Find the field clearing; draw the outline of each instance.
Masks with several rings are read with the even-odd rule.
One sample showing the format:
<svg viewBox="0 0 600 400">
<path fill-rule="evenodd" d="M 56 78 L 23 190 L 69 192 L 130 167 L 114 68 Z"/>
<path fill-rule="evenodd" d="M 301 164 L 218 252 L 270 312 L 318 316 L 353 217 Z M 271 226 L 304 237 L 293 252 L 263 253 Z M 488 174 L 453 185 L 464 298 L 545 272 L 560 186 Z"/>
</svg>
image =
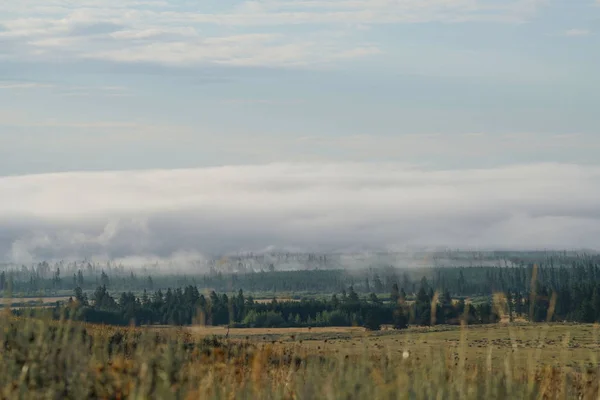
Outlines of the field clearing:
<svg viewBox="0 0 600 400">
<path fill-rule="evenodd" d="M 302 300 L 288 297 L 275 297 L 276 301 L 281 302 L 299 302 Z M 261 304 L 267 304 L 272 302 L 273 298 L 262 298 L 260 299 L 254 299 L 254 302 Z"/>
<path fill-rule="evenodd" d="M 57 301 L 67 301 L 72 296 L 60 296 L 38 297 L 33 296 L 29 297 L 11 298 L 3 299 L 3 303 L 9 302 L 10 303 L 28 303 L 33 302 L 37 303 L 41 302 L 46 304 L 49 303 L 54 303 Z"/>
<path fill-rule="evenodd" d="M 543 366 L 565 366 L 569 367 L 598 365 L 600 361 L 600 330 L 598 325 L 586 324 L 497 324 L 493 325 L 476 325 L 462 328 L 455 326 L 438 326 L 431 328 L 418 327 L 399 331 L 384 328 L 381 332 L 370 332 L 361 327 L 286 328 L 233 328 L 229 330 L 229 338 L 259 343 L 274 343 L 286 347 L 291 346 L 299 349 L 304 353 L 324 355 L 347 355 L 352 356 L 385 354 L 400 357 L 406 352 L 417 359 L 427 357 L 434 353 L 444 353 L 447 358 L 454 358 L 458 361 L 459 357 L 464 354 L 466 364 L 486 362 L 489 358 L 495 364 L 502 365 L 503 360 L 509 356 L 521 367 L 528 368 Z M 201 337 L 214 335 L 223 336 L 227 334 L 227 327 L 192 327 L 187 329 L 195 336 Z"/>
<path fill-rule="evenodd" d="M 67 302 L 70 296 L 53 296 L 51 297 L 35 297 L 13 298 L 6 298 L 0 301 L 0 308 L 22 309 L 34 307 L 49 307 L 53 306 L 57 302 Z"/>
<path fill-rule="evenodd" d="M 252 336 L 257 338 L 261 336 L 277 336 L 278 338 L 286 336 L 303 334 L 307 335 L 332 334 L 353 334 L 357 335 L 366 330 L 361 327 L 329 327 L 301 328 L 294 327 L 290 328 L 233 328 L 229 329 L 229 336 L 233 338 L 243 338 L 247 336 Z M 228 331 L 227 327 L 215 326 L 196 326 L 187 328 L 192 334 L 200 336 L 226 335 Z"/>
</svg>

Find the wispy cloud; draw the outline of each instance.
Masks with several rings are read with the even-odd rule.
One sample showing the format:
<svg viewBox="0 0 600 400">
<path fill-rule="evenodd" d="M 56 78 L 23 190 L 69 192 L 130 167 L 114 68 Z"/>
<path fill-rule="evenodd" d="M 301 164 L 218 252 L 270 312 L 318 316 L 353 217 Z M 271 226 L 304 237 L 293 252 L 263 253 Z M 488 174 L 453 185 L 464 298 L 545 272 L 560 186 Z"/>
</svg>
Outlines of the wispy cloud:
<svg viewBox="0 0 600 400">
<path fill-rule="evenodd" d="M 248 105 L 252 104 L 259 105 L 297 105 L 305 103 L 300 99 L 272 99 L 250 98 L 234 98 L 230 99 L 226 99 L 222 101 L 223 104 L 242 105 Z"/>
<path fill-rule="evenodd" d="M 384 0 L 356 0 L 304 1 L 262 1 L 247 1 L 239 5 L 234 12 L 227 13 L 182 15 L 174 13 L 174 17 L 205 23 L 214 23 L 226 25 L 248 25 L 253 26 L 299 24 L 375 24 L 408 23 L 485 21 L 508 22 L 522 21 L 531 15 L 542 2 L 534 0 L 493 1 L 489 2 L 474 0 L 431 0 L 425 1 L 413 0 L 397 2 Z"/>
<path fill-rule="evenodd" d="M 0 81 L 0 89 L 33 89 L 48 88 L 52 88 L 56 86 L 49 84 L 33 82 L 22 82 L 4 81 Z"/>
<path fill-rule="evenodd" d="M 591 33 L 591 31 L 587 29 L 569 29 L 564 32 L 564 35 L 568 37 L 576 37 L 589 36 Z"/>
<path fill-rule="evenodd" d="M 149 133 L 159 129 L 185 129 L 185 127 L 175 125 L 163 126 L 156 124 L 152 124 L 136 121 L 112 121 L 108 120 L 102 121 L 82 121 L 54 119 L 32 119 L 32 117 L 8 115 L 0 121 L 0 126 L 26 127 L 35 128 L 57 128 L 80 129 L 125 130 L 134 130 Z"/>
<path fill-rule="evenodd" d="M 541 2 L 536 0 L 487 1 L 479 0 L 412 0 L 397 2 L 382 0 L 276 1 L 263 0 L 239 2 L 233 6 L 221 5 L 211 14 L 201 7 L 171 0 L 156 2 L 122 1 L 93 1 L 79 2 L 51 0 L 32 0 L 27 2 L 10 1 L 6 11 L 0 18 L 0 38 L 14 43 L 5 57 L 38 59 L 51 58 L 102 59 L 117 62 L 146 62 L 181 65 L 211 63 L 248 66 L 300 66 L 328 64 L 351 58 L 374 56 L 382 51 L 376 43 L 366 43 L 351 34 L 357 26 L 404 23 L 485 21 L 514 22 L 528 18 Z M 290 25 L 308 25 L 311 32 L 281 33 L 278 28 Z M 259 30 L 264 32 L 246 32 L 243 28 Z M 331 32 L 347 32 L 350 36 L 338 35 Z M 241 33 L 231 34 L 231 29 L 238 29 Z"/>
<path fill-rule="evenodd" d="M 165 257 L 181 251 L 204 253 L 264 248 L 270 245 L 316 249 L 333 249 L 363 245 L 385 248 L 444 245 L 459 247 L 572 248 L 598 248 L 595 238 L 600 234 L 600 168 L 555 164 L 520 165 L 491 169 L 463 170 L 429 170 L 398 164 L 337 163 L 297 164 L 279 164 L 182 170 L 166 170 L 90 173 L 69 173 L 0 178 L 0 235 L 6 239 L 0 245 L 0 253 L 8 260 L 23 262 L 37 259 L 94 256 L 119 257 L 152 255 Z"/>
<path fill-rule="evenodd" d="M 0 90 L 25 91 L 38 89 L 45 90 L 49 90 L 54 94 L 67 97 L 78 96 L 78 97 L 85 96 L 116 97 L 126 97 L 133 96 L 134 92 L 129 88 L 121 86 L 78 86 L 66 84 L 20 81 L 0 81 Z"/>
<path fill-rule="evenodd" d="M 135 96 L 134 91 L 129 88 L 121 86 L 63 86 L 58 93 L 63 96 L 70 97 L 86 97 L 90 96 L 111 97 L 130 97 Z"/>
</svg>

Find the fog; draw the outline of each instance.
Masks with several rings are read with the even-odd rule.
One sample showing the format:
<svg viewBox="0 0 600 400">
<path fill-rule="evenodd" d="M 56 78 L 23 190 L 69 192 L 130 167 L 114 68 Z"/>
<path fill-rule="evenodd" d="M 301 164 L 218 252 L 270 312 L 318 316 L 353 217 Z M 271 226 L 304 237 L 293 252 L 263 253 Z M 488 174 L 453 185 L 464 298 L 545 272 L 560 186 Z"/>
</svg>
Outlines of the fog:
<svg viewBox="0 0 600 400">
<path fill-rule="evenodd" d="M 492 169 L 440 171 L 396 164 L 347 163 L 323 164 L 280 164 L 256 166 L 232 166 L 200 169 L 103 172 L 86 172 L 0 177 L 0 259 L 5 262 L 24 263 L 46 260 L 94 258 L 137 261 L 155 259 L 200 259 L 206 255 L 269 249 L 323 251 L 370 249 L 399 251 L 419 246 L 444 246 L 473 249 L 597 249 L 600 235 L 600 167 L 557 164 L 516 165 Z"/>
</svg>

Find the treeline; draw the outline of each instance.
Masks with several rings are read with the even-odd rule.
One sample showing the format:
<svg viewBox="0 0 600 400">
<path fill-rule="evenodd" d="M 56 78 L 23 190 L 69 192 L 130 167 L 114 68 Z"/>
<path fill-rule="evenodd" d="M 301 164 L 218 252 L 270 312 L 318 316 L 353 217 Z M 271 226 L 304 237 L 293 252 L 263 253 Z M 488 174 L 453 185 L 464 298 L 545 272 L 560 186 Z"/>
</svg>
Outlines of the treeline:
<svg viewBox="0 0 600 400">
<path fill-rule="evenodd" d="M 94 323 L 121 325 L 133 323 L 139 325 L 189 325 L 193 324 L 224 325 L 235 327 L 306 327 L 329 326 L 363 326 L 372 330 L 379 330 L 382 324 L 392 325 L 395 329 L 403 329 L 409 325 L 458 324 L 462 321 L 472 324 L 497 322 L 499 318 L 490 302 L 471 306 L 463 300 L 453 303 L 448 291 L 439 297 L 425 280 L 419 290 L 414 301 L 408 301 L 406 292 L 395 284 L 389 296 L 391 301 L 383 301 L 374 293 L 362 297 L 351 287 L 326 299 L 305 299 L 298 301 L 282 301 L 258 302 L 241 290 L 236 295 L 218 294 L 214 291 L 205 297 L 195 286 L 189 285 L 183 288 L 160 290 L 150 295 L 146 292 L 137 298 L 132 292 L 124 292 L 117 298 L 112 297 L 105 286 L 98 287 L 90 298 L 78 287 L 74 295 L 65 306 L 57 306 L 53 311 L 57 317 L 66 312 L 68 317 Z"/>
<path fill-rule="evenodd" d="M 190 283 L 201 288 L 224 292 L 231 291 L 235 288 L 241 288 L 246 291 L 285 292 L 298 292 L 331 293 L 353 284 L 357 279 L 343 270 L 310 270 L 282 271 L 264 270 L 257 272 L 252 271 L 241 274 L 224 274 L 220 272 L 202 274 L 158 275 L 144 275 L 139 271 L 130 271 L 126 274 L 109 273 L 101 269 L 98 274 L 85 270 L 79 270 L 71 275 L 64 276 L 63 270 L 59 268 L 46 274 L 40 274 L 35 270 L 31 269 L 19 271 L 0 271 L 0 290 L 33 295 L 41 292 L 52 293 L 64 290 L 73 290 L 78 287 L 86 291 L 92 291 L 99 286 L 104 286 L 113 291 L 155 291 L 159 289 L 165 290 L 170 287 L 182 287 Z"/>
<path fill-rule="evenodd" d="M 570 289 L 574 284 L 600 281 L 600 256 L 552 253 L 549 257 L 540 257 L 539 262 L 528 262 L 535 255 L 527 254 L 519 256 L 515 255 L 502 266 L 449 267 L 410 269 L 402 269 L 391 266 L 379 266 L 356 271 L 340 269 L 321 269 L 286 271 L 277 271 L 271 264 L 264 270 L 247 269 L 242 273 L 224 273 L 213 269 L 205 274 L 169 275 L 156 274 L 149 270 L 127 270 L 122 267 L 81 264 L 70 265 L 66 270 L 58 265 L 51 266 L 47 263 L 40 263 L 33 267 L 0 272 L 0 291 L 24 294 L 33 296 L 80 288 L 88 293 L 100 286 L 104 286 L 111 291 L 153 292 L 162 289 L 181 287 L 190 284 L 204 290 L 213 290 L 217 292 L 232 292 L 240 288 L 246 292 L 297 293 L 339 293 L 350 286 L 356 291 L 363 294 L 375 293 L 379 295 L 390 293 L 395 284 L 403 288 L 413 297 L 419 289 L 423 278 L 427 279 L 432 287 L 440 291 L 448 291 L 454 296 L 487 296 L 494 292 L 510 292 L 523 294 L 530 291 L 534 268 L 536 264 L 536 282 L 553 291 Z"/>
<path fill-rule="evenodd" d="M 115 299 L 105 286 L 99 286 L 90 297 L 79 287 L 75 289 L 75 297 L 66 305 L 71 315 L 89 322 L 117 324 L 161 324 L 180 325 L 199 324 L 256 327 L 313 326 L 365 326 L 375 330 L 382 324 L 390 324 L 400 329 L 408 325 L 457 324 L 462 321 L 472 324 L 497 322 L 503 314 L 510 320 L 520 318 L 536 322 L 549 321 L 600 322 L 600 267 L 589 265 L 585 267 L 543 269 L 538 267 L 499 269 L 497 276 L 484 273 L 479 284 L 483 285 L 491 276 L 497 286 L 508 285 L 505 291 L 492 290 L 477 303 L 471 305 L 465 296 L 453 296 L 450 290 L 436 285 L 444 281 L 431 282 L 423 276 L 416 293 L 408 294 L 404 287 L 394 283 L 391 292 L 382 297 L 373 292 L 366 296 L 360 295 L 352 286 L 325 299 L 305 298 L 299 301 L 282 301 L 258 302 L 250 295 L 245 295 L 241 288 L 235 295 L 211 291 L 207 297 L 200 293 L 197 286 L 189 285 L 182 288 L 159 290 L 152 293 L 145 291 L 139 297 L 129 290 Z M 458 280 L 453 284 L 459 287 L 476 287 L 474 283 L 462 279 L 467 275 L 458 270 Z"/>
<path fill-rule="evenodd" d="M 58 270 L 51 274 L 51 282 L 79 293 L 76 297 L 81 312 L 86 320 L 112 318 L 119 323 L 127 323 L 133 319 L 137 323 L 191 324 L 200 309 L 209 324 L 225 324 L 268 325 L 272 322 L 263 322 L 268 312 L 269 321 L 274 318 L 282 325 L 302 325 L 333 324 L 364 325 L 370 312 L 383 324 L 393 323 L 394 302 L 387 301 L 399 287 L 407 304 L 402 311 L 411 323 L 422 324 L 428 319 L 441 323 L 452 321 L 456 314 L 463 314 L 464 309 L 460 304 L 453 315 L 448 305 L 448 299 L 482 298 L 487 300 L 470 308 L 476 313 L 471 319 L 475 322 L 493 321 L 491 300 L 493 293 L 503 293 L 505 311 L 510 318 L 526 318 L 536 322 L 546 320 L 588 322 L 600 321 L 600 263 L 595 256 L 564 257 L 547 258 L 544 263 L 502 267 L 462 267 L 413 270 L 401 270 L 389 267 L 373 268 L 357 273 L 339 270 L 288 271 L 284 272 L 268 271 L 229 275 L 217 273 L 197 277 L 175 276 L 140 277 L 133 273 L 116 278 L 101 270 L 99 277 L 91 278 L 81 269 L 75 274 L 68 285 Z M 243 296 L 244 301 L 232 301 L 240 295 L 230 295 L 239 289 L 245 292 L 309 292 L 326 294 L 327 300 L 308 299 L 297 302 L 277 302 L 267 305 L 254 302 L 251 296 Z M 0 276 L 0 289 L 5 291 L 27 282 L 15 282 L 12 274 L 1 271 Z M 355 293 L 360 300 L 347 301 L 351 293 Z M 213 293 L 206 297 L 199 294 L 199 289 Z M 109 293 L 124 292 L 120 297 L 112 298 Z M 425 295 L 430 299 L 429 317 L 427 311 Z M 166 284 L 179 289 L 164 289 Z M 438 306 L 445 311 L 439 316 Z M 85 292 L 91 297 L 87 302 Z M 276 319 L 272 313 L 281 314 Z"/>
</svg>

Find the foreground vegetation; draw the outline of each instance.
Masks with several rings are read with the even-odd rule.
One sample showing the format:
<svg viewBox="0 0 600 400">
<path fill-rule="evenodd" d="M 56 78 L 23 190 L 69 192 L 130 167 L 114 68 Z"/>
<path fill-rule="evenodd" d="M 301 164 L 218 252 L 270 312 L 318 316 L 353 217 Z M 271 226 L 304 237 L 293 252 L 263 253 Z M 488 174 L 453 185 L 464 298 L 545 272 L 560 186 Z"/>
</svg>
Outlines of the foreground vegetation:
<svg viewBox="0 0 600 400">
<path fill-rule="evenodd" d="M 6 314 L 0 317 L 1 330 L 0 397 L 32 399 L 132 398 L 229 399 L 311 399 L 316 398 L 383 399 L 580 398 L 598 398 L 597 329 L 590 325 L 525 325 L 422 328 L 374 333 L 354 328 L 324 328 L 316 333 L 303 327 L 292 330 L 232 330 L 229 338 L 212 336 L 212 328 L 118 328 L 32 318 L 17 318 Z"/>
<path fill-rule="evenodd" d="M 21 294 L 52 293 L 65 300 L 31 309 L 25 299 L 7 304 L 0 318 L 0 398 L 64 398 L 301 399 L 324 398 L 338 399 L 521 398 L 598 398 L 598 326 L 574 323 L 600 321 L 600 260 L 599 256 L 563 253 L 540 259 L 540 254 L 512 254 L 504 266 L 457 267 L 405 272 L 388 266 L 349 273 L 341 270 L 277 271 L 273 267 L 263 272 L 246 271 L 223 274 L 214 271 L 199 279 L 157 275 L 142 278 L 120 270 L 79 269 L 78 263 L 69 267 L 74 279 L 62 279 L 60 266 L 53 271 L 48 264 L 0 272 L 0 289 L 8 299 L 15 288 Z M 316 296 L 298 295 L 294 298 L 257 302 L 246 287 L 269 291 L 272 284 L 290 290 L 305 290 L 315 283 Z M 311 262 L 327 263 L 327 258 L 310 258 Z"/>
</svg>

